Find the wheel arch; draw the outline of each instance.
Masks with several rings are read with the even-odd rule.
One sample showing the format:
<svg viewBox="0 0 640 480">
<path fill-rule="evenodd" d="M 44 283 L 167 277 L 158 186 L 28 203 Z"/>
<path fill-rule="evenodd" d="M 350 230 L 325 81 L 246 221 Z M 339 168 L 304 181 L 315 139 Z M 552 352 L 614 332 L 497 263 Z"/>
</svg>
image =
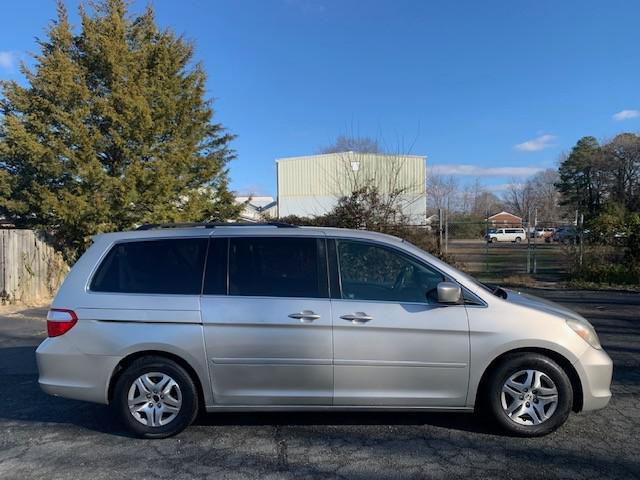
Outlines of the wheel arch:
<svg viewBox="0 0 640 480">
<path fill-rule="evenodd" d="M 526 347 L 520 348 L 512 349 L 502 353 L 491 361 L 482 374 L 476 394 L 475 401 L 476 408 L 481 405 L 485 395 L 488 381 L 490 374 L 499 364 L 503 362 L 506 356 L 516 353 L 537 353 L 548 357 L 557 363 L 565 372 L 569 378 L 573 391 L 573 401 L 572 410 L 575 412 L 581 412 L 583 405 L 583 393 L 581 381 L 577 371 L 568 359 L 558 352 L 549 349 L 537 347 Z"/>
<path fill-rule="evenodd" d="M 113 398 L 115 386 L 117 381 L 128 366 L 138 359 L 149 356 L 158 357 L 162 357 L 173 361 L 185 369 L 197 388 L 198 396 L 198 404 L 200 409 L 204 411 L 205 405 L 205 401 L 204 388 L 201 380 L 195 369 L 191 365 L 188 361 L 176 354 L 160 350 L 142 350 L 130 354 L 126 356 L 117 364 L 112 373 L 109 382 L 107 397 L 108 403 L 111 404 Z"/>
</svg>

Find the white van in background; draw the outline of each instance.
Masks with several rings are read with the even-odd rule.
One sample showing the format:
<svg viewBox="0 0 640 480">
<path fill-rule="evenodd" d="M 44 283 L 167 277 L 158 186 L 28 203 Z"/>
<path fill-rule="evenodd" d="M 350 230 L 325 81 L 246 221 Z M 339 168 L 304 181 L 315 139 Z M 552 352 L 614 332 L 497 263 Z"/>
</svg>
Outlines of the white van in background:
<svg viewBox="0 0 640 480">
<path fill-rule="evenodd" d="M 519 243 L 523 240 L 527 238 L 525 228 L 501 228 L 487 234 L 486 236 L 486 240 L 488 243 L 499 242 L 514 242 Z"/>
</svg>

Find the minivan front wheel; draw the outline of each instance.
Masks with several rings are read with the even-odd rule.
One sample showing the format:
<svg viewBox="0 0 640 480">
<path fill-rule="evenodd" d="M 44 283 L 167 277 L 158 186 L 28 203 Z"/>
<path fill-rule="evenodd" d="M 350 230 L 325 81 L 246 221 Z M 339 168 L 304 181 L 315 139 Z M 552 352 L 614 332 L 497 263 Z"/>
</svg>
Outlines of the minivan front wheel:
<svg viewBox="0 0 640 480">
<path fill-rule="evenodd" d="M 181 366 L 169 359 L 155 356 L 148 356 L 136 360 L 120 375 L 115 386 L 113 406 L 124 424 L 137 436 L 149 438 L 162 438 L 177 434 L 193 422 L 197 413 L 198 405 L 198 398 L 196 386 L 190 376 Z"/>
<path fill-rule="evenodd" d="M 490 377 L 487 392 L 487 401 L 490 413 L 501 427 L 511 433 L 523 436 L 540 436 L 548 434 L 560 427 L 569 416 L 573 402 L 573 393 L 571 383 L 567 375 L 561 367 L 551 359 L 541 354 L 529 353 L 517 353 L 506 357 L 493 372 Z"/>
</svg>

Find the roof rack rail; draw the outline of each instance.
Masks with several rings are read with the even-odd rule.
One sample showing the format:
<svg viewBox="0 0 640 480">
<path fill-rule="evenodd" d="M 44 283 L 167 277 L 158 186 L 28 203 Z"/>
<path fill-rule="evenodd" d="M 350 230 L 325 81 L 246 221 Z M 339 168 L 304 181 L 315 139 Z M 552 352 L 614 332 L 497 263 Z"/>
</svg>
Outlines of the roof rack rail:
<svg viewBox="0 0 640 480">
<path fill-rule="evenodd" d="M 143 224 L 135 229 L 139 231 L 158 229 L 185 228 L 191 228 L 198 227 L 207 228 L 228 227 L 247 226 L 245 227 L 268 226 L 272 226 L 278 228 L 297 228 L 297 225 L 273 221 L 275 222 L 262 222 L 258 223 L 244 222 L 203 222 L 197 223 L 155 223 Z"/>
</svg>

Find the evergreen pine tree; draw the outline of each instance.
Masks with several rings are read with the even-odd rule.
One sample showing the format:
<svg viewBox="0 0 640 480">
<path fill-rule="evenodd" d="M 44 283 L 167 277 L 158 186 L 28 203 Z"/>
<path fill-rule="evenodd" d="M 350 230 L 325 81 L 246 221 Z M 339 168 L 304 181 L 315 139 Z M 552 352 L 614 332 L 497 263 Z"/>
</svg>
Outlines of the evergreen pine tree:
<svg viewBox="0 0 640 480">
<path fill-rule="evenodd" d="M 136 19 L 129 16 L 125 0 L 100 0 L 92 4 L 92 11 L 80 8 L 81 32 L 75 35 L 62 2 L 58 3 L 58 19 L 49 27 L 46 40 L 39 40 L 40 51 L 33 70 L 22 67 L 28 85 L 22 86 L 15 82 L 3 82 L 0 104 L 0 212 L 18 225 L 47 231 L 71 261 L 83 251 L 93 234 L 130 228 L 141 223 L 223 220 L 237 217 L 239 210 L 228 187 L 228 163 L 235 155 L 228 145 L 233 138 L 220 124 L 213 122 L 214 113 L 211 102 L 205 99 L 205 74 L 201 64 L 193 62 L 193 45 L 168 30 L 158 29 L 151 7 Z"/>
<path fill-rule="evenodd" d="M 603 189 L 606 184 L 606 171 L 603 167 L 603 161 L 602 150 L 596 139 L 590 135 L 580 139 L 573 148 L 569 155 L 562 161 L 559 170 L 560 179 L 556 186 L 561 195 L 561 204 L 580 211 L 588 218 L 592 218 L 598 213 L 603 201 Z"/>
</svg>

